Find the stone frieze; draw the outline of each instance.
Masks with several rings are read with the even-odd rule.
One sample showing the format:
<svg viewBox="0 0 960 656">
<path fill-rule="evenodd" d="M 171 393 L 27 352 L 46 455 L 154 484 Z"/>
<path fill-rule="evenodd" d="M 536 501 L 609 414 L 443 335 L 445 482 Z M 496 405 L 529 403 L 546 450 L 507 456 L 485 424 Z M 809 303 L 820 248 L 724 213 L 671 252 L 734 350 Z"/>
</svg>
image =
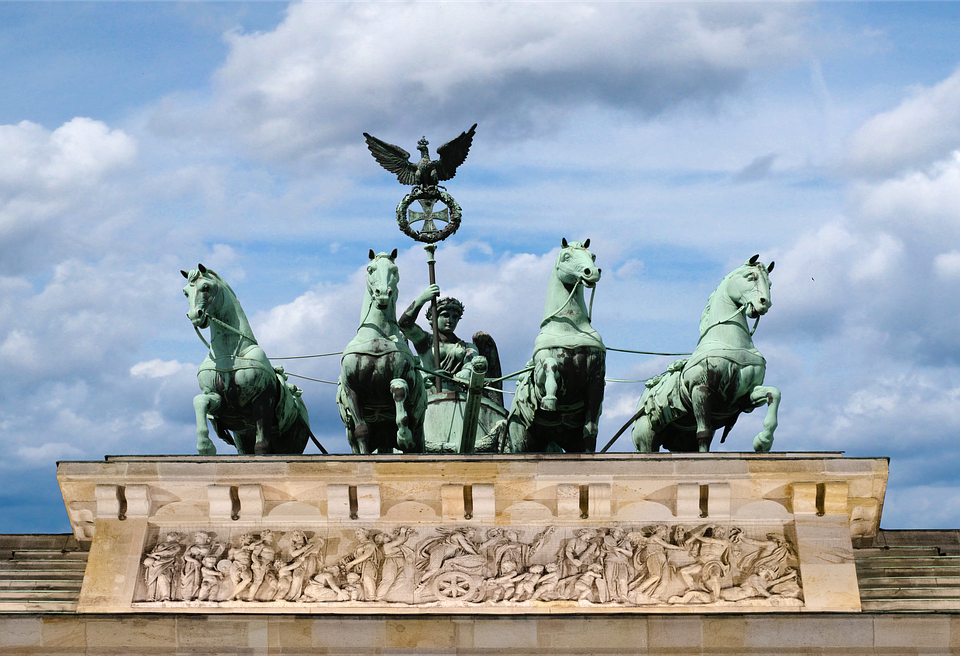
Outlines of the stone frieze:
<svg viewBox="0 0 960 656">
<path fill-rule="evenodd" d="M 133 601 L 135 607 L 180 607 L 321 606 L 351 608 L 385 606 L 498 608 L 516 606 L 693 607 L 802 607 L 802 583 L 794 544 L 780 525 L 767 531 L 716 524 L 693 526 L 663 524 L 584 528 L 418 527 L 335 529 L 319 531 L 261 529 L 247 532 L 225 529 L 179 531 L 163 529 L 146 544 Z"/>
</svg>

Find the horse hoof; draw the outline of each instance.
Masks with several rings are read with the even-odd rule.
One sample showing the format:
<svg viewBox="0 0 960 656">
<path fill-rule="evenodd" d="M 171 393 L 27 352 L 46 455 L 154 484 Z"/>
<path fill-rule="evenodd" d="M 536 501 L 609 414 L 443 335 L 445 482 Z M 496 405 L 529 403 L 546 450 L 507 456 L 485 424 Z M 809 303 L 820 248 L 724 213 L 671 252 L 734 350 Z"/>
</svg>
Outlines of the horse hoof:
<svg viewBox="0 0 960 656">
<path fill-rule="evenodd" d="M 406 451 L 411 451 L 414 447 L 413 433 L 410 428 L 399 428 L 397 434 L 397 444 L 400 449 Z"/>
<path fill-rule="evenodd" d="M 772 436 L 765 436 L 764 433 L 760 433 L 755 438 L 753 442 L 753 447 L 756 452 L 769 452 L 771 449 L 773 440 Z"/>
<path fill-rule="evenodd" d="M 546 396 L 541 399 L 541 404 L 540 402 L 541 409 L 548 411 L 556 411 L 557 401 L 557 396 Z"/>
<path fill-rule="evenodd" d="M 255 455 L 268 455 L 272 453 L 269 444 L 265 443 L 256 443 L 254 451 Z"/>
<path fill-rule="evenodd" d="M 217 453 L 216 447 L 212 441 L 207 440 L 205 444 L 198 442 L 198 451 L 199 455 L 216 455 Z"/>
</svg>

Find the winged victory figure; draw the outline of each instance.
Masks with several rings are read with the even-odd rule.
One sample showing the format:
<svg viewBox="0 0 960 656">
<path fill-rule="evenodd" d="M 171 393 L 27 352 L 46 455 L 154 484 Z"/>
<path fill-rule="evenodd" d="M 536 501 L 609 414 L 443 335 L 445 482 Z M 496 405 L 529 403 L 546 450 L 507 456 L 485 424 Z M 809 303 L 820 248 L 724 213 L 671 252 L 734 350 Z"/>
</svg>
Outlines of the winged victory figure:
<svg viewBox="0 0 960 656">
<path fill-rule="evenodd" d="M 477 124 L 474 124 L 470 129 L 440 146 L 437 150 L 439 156 L 438 160 L 430 160 L 428 142 L 425 137 L 420 140 L 417 147 L 421 154 L 421 158 L 416 164 L 410 161 L 410 154 L 398 146 L 387 143 L 363 132 L 366 142 L 370 151 L 379 164 L 389 172 L 396 174 L 400 184 L 427 187 L 436 187 L 440 182 L 448 180 L 454 177 L 457 169 L 465 160 L 471 146 Z"/>
</svg>

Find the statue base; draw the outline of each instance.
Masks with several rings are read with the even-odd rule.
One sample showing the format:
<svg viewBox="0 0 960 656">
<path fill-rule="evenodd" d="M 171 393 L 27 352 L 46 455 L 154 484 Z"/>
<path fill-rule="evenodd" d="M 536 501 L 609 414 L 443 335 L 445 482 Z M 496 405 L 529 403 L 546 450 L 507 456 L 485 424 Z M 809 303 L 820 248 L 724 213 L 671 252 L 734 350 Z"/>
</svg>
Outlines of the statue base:
<svg viewBox="0 0 960 656">
<path fill-rule="evenodd" d="M 148 457 L 107 457 L 105 462 L 60 462 L 58 478 L 75 537 L 91 549 L 77 609 L 81 613 L 447 614 L 562 614 L 860 612 L 861 606 L 852 544 L 878 534 L 888 472 L 886 458 L 845 458 L 839 453 L 602 454 Z"/>
</svg>

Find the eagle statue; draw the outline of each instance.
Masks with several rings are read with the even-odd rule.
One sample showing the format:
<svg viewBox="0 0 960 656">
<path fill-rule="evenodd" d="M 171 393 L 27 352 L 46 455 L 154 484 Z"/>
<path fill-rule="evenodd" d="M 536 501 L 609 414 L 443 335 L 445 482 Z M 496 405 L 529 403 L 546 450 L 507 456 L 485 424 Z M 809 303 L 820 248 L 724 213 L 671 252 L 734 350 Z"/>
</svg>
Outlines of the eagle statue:
<svg viewBox="0 0 960 656">
<path fill-rule="evenodd" d="M 470 129 L 437 148 L 438 160 L 430 160 L 428 142 L 425 137 L 420 140 L 417 147 L 421 154 L 421 159 L 416 163 L 410 162 L 410 154 L 401 147 L 387 143 L 367 133 L 363 133 L 369 150 L 379 164 L 388 171 L 396 175 L 401 184 L 427 188 L 436 187 L 440 182 L 448 180 L 454 177 L 457 169 L 465 160 L 471 146 L 477 124 L 474 124 Z"/>
</svg>

